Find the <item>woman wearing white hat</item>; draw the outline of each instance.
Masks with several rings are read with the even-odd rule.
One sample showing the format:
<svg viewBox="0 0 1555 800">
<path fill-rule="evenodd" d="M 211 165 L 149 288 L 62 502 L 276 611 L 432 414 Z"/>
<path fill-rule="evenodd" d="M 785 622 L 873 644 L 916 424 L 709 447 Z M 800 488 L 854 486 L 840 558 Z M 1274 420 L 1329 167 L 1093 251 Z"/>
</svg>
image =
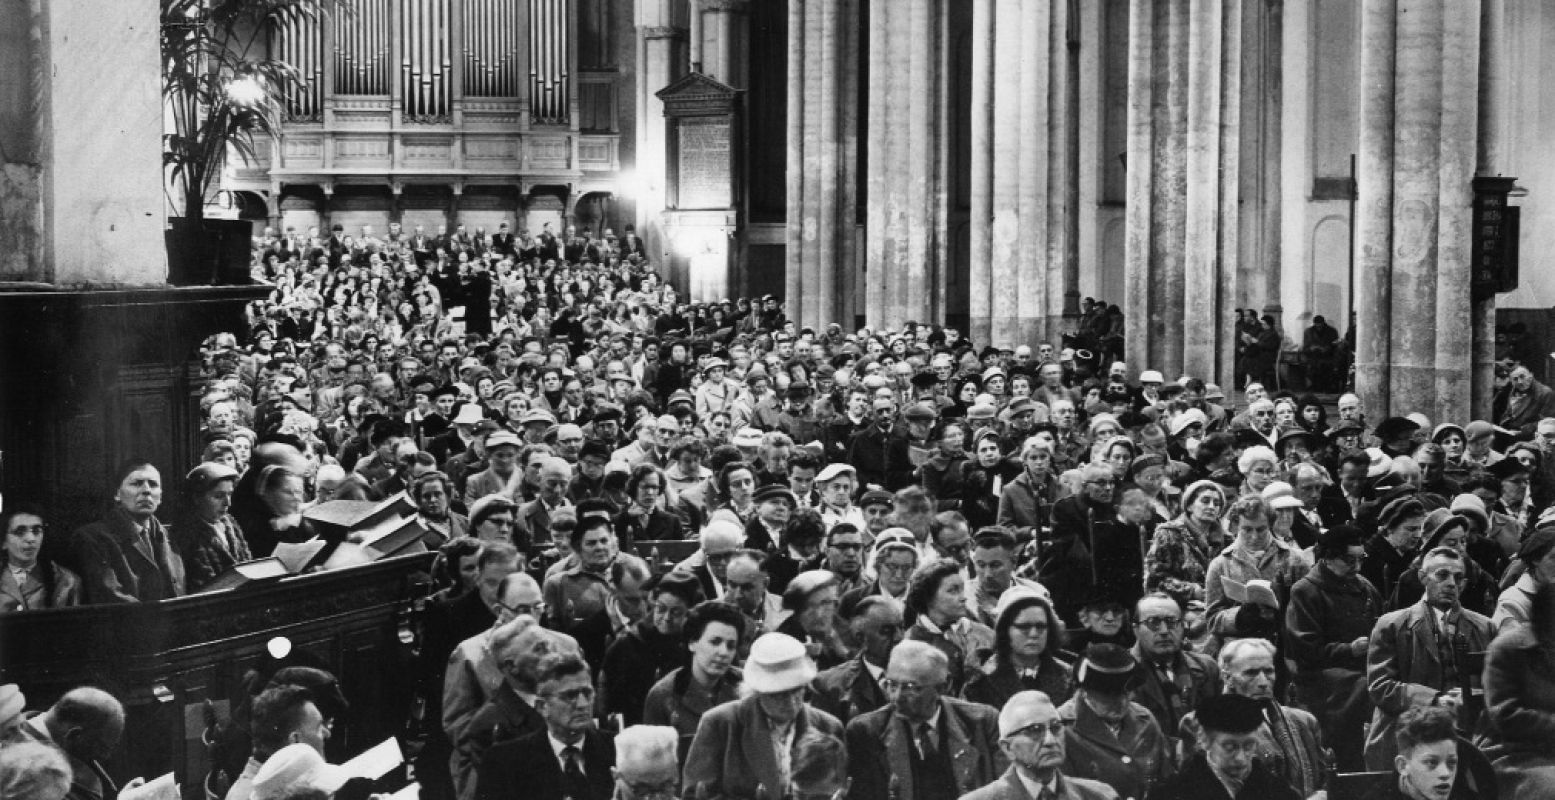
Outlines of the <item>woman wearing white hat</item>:
<svg viewBox="0 0 1555 800">
<path fill-rule="evenodd" d="M 683 790 L 697 796 L 724 797 L 787 796 L 790 789 L 795 745 L 812 731 L 839 738 L 844 734 L 841 723 L 834 717 L 805 703 L 805 690 L 818 673 L 803 644 L 789 635 L 776 632 L 763 635 L 753 643 L 743 674 L 744 689 L 749 693 L 744 699 L 715 707 L 703 715 L 683 771 Z"/>
</svg>

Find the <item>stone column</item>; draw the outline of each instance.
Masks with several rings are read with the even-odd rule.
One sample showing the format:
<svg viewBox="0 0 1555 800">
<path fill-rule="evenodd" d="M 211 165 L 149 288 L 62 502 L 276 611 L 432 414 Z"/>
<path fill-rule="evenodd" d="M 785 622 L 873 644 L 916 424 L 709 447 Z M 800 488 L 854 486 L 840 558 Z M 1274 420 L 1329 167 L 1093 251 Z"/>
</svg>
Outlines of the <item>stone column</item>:
<svg viewBox="0 0 1555 800">
<path fill-rule="evenodd" d="M 1463 419 L 1469 411 L 1468 377 L 1472 354 L 1471 314 L 1469 296 L 1470 184 L 1478 151 L 1480 0 L 1365 0 L 1362 24 L 1362 91 L 1357 221 L 1358 346 L 1357 387 L 1370 415 L 1377 417 L 1421 409 L 1434 418 Z"/>
<path fill-rule="evenodd" d="M 934 222 L 943 217 L 945 172 L 940 121 L 945 97 L 942 77 L 944 0 L 901 0 L 887 4 L 877 3 L 871 8 L 869 37 L 870 69 L 868 164 L 868 216 L 866 246 L 866 322 L 873 327 L 895 327 L 909 320 L 932 320 L 943 314 L 943 231 Z"/>
<path fill-rule="evenodd" d="M 699 0 L 693 13 L 700 17 L 702 72 L 731 87 L 742 90 L 748 88 L 749 10 L 750 0 Z"/>
<path fill-rule="evenodd" d="M 1224 338 L 1232 334 L 1226 307 L 1231 296 L 1229 283 L 1236 272 L 1240 133 L 1241 0 L 1131 0 L 1129 38 L 1125 317 L 1128 358 L 1131 369 L 1156 368 L 1171 377 L 1185 373 L 1211 381 L 1226 374 Z"/>
<path fill-rule="evenodd" d="M 161 101 L 158 7 L 152 0 L 129 0 L 108 4 L 58 3 L 18 0 L 0 7 L 0 101 L 0 208 L 0 279 L 48 282 L 60 285 L 88 283 L 141 286 L 165 284 L 168 276 L 163 233 L 167 214 L 162 165 L 163 105 Z M 103 98 L 113 98 L 113 113 L 105 118 Z M 105 53 L 112 53 L 114 68 L 104 68 Z"/>
<path fill-rule="evenodd" d="M 790 316 L 811 327 L 853 319 L 853 277 L 858 261 L 855 231 L 858 117 L 856 100 L 859 75 L 851 60 L 859 45 L 858 0 L 791 0 L 789 7 L 789 45 L 787 241 L 785 287 Z"/>
<path fill-rule="evenodd" d="M 1067 41 L 1068 3 L 1048 0 L 978 0 L 973 9 L 972 54 L 973 58 L 970 331 L 975 340 L 1006 346 L 1035 343 L 1051 335 L 1063 312 L 1068 263 L 1076 256 L 1070 223 L 1078 184 L 1069 132 L 1078 77 L 1070 67 Z"/>
<path fill-rule="evenodd" d="M 1479 125 L 1477 176 L 1501 176 L 1506 168 L 1502 137 L 1505 116 L 1508 71 L 1505 24 L 1505 0 L 1481 0 Z M 1470 314 L 1472 361 L 1470 417 L 1477 419 L 1491 419 L 1494 381 L 1496 297 L 1492 296 L 1486 300 L 1473 302 Z"/>
<path fill-rule="evenodd" d="M 636 150 L 636 230 L 644 240 L 648 256 L 657 263 L 663 260 L 669 248 L 661 217 L 665 208 L 667 131 L 662 102 L 654 94 L 687 73 L 687 14 L 685 0 L 641 0 L 638 5 L 639 51 L 636 92 L 637 145 Z"/>
</svg>

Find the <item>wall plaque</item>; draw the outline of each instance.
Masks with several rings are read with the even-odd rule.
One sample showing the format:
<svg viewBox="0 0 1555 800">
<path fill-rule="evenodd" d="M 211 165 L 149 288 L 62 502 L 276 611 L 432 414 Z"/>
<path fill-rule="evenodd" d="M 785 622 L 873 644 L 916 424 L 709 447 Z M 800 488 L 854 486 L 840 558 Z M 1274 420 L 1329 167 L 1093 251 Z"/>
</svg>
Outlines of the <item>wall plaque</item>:
<svg viewBox="0 0 1555 800">
<path fill-rule="evenodd" d="M 721 210 L 733 207 L 739 194 L 738 143 L 740 135 L 737 112 L 738 91 L 700 73 L 691 73 L 656 94 L 663 101 L 667 123 L 667 207 L 678 210 Z"/>
</svg>

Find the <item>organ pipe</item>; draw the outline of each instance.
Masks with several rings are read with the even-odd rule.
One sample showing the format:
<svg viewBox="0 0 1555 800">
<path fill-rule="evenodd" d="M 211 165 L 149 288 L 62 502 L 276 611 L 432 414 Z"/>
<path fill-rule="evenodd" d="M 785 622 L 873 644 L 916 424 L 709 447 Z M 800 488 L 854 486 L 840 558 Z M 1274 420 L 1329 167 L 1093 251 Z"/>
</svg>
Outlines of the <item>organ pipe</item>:
<svg viewBox="0 0 1555 800">
<path fill-rule="evenodd" d="M 530 45 L 529 75 L 532 110 L 534 121 L 548 123 L 566 123 L 569 117 L 569 19 L 567 0 L 529 0 L 530 21 L 528 41 Z"/>
<path fill-rule="evenodd" d="M 300 85 L 291 87 L 284 99 L 286 118 L 307 121 L 319 118 L 323 75 L 322 30 L 316 18 L 305 15 L 292 15 L 279 22 L 270 32 L 273 49 L 280 60 L 296 69 L 301 79 Z"/>
</svg>

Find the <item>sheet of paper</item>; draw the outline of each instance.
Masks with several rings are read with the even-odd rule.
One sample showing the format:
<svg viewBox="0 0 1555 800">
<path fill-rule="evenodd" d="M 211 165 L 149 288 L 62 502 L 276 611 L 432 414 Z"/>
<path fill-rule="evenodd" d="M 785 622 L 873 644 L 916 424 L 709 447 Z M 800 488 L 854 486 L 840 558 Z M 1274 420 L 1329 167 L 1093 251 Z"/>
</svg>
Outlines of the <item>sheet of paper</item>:
<svg viewBox="0 0 1555 800">
<path fill-rule="evenodd" d="M 280 559 L 286 567 L 288 572 L 294 574 L 300 572 L 327 543 L 317 536 L 305 542 L 296 544 L 286 543 L 281 543 L 276 546 L 273 556 Z"/>
<path fill-rule="evenodd" d="M 174 774 L 170 772 L 138 787 L 122 790 L 118 796 L 121 800 L 180 800 L 180 792 L 178 784 L 174 781 Z"/>
<path fill-rule="evenodd" d="M 404 762 L 403 754 L 396 739 L 392 737 L 365 751 L 340 766 L 350 777 L 363 777 L 373 780 L 381 778 Z"/>
</svg>

